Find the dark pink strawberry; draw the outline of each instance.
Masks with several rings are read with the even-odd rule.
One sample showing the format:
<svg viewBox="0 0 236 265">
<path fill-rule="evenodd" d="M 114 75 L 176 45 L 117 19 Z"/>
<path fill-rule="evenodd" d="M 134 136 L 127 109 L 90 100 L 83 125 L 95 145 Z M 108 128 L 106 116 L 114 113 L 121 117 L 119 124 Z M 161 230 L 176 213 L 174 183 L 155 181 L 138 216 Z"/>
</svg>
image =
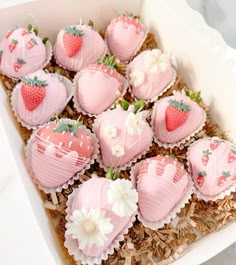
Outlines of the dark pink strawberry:
<svg viewBox="0 0 236 265">
<path fill-rule="evenodd" d="M 197 182 L 198 186 L 201 187 L 203 186 L 205 180 L 204 179 L 207 175 L 205 171 L 200 172 L 198 173 Z"/>
<path fill-rule="evenodd" d="M 9 30 L 6 35 L 5 37 L 7 40 L 14 31 L 14 29 L 10 30 Z"/>
<path fill-rule="evenodd" d="M 202 160 L 203 165 L 206 166 L 209 160 L 209 155 L 213 154 L 209 151 L 209 149 L 206 150 L 205 150 L 201 153 L 203 153 Z"/>
<path fill-rule="evenodd" d="M 17 72 L 18 72 L 20 68 L 21 68 L 23 64 L 27 64 L 26 63 L 22 58 L 17 58 L 17 61 L 14 65 L 14 71 Z"/>
<path fill-rule="evenodd" d="M 219 146 L 220 142 L 219 140 L 213 140 L 210 144 L 210 150 L 214 150 Z"/>
<path fill-rule="evenodd" d="M 16 47 L 18 43 L 18 41 L 14 39 L 13 39 L 9 45 L 8 47 L 9 47 L 10 52 L 14 52 L 13 51 Z"/>
<path fill-rule="evenodd" d="M 220 186 L 226 185 L 225 184 L 225 183 L 228 177 L 229 178 L 231 176 L 229 171 L 225 172 L 226 171 L 223 171 L 221 176 L 219 177 L 218 177 L 217 181 L 217 185 Z"/>
<path fill-rule="evenodd" d="M 228 163 L 229 163 L 233 162 L 236 158 L 236 150 L 232 149 L 231 148 L 229 155 L 228 156 L 228 160 L 227 158 Z"/>
<path fill-rule="evenodd" d="M 26 43 L 28 44 L 26 44 L 28 49 L 32 49 L 35 45 L 38 45 L 37 42 L 34 38 L 32 38 Z"/>
</svg>

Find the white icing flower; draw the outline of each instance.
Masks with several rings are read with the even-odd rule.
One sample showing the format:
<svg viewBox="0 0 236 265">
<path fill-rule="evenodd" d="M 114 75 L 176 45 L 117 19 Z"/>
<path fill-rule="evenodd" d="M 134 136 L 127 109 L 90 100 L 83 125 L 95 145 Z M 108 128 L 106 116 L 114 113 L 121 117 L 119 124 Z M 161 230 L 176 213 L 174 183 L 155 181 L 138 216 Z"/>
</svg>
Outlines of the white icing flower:
<svg viewBox="0 0 236 265">
<path fill-rule="evenodd" d="M 137 87 L 141 85 L 144 81 L 144 73 L 140 71 L 135 70 L 129 74 L 130 79 L 130 83 L 133 87 Z"/>
<path fill-rule="evenodd" d="M 77 239 L 79 243 L 79 249 L 83 249 L 87 247 L 91 247 L 94 245 L 100 247 L 104 245 L 107 239 L 107 235 L 113 230 L 113 226 L 110 222 L 110 218 L 105 218 L 105 212 L 97 208 L 87 210 L 83 208 L 80 210 L 75 210 L 70 218 L 71 222 L 67 222 L 67 229 L 66 234 L 71 235 L 73 239 Z"/>
<path fill-rule="evenodd" d="M 141 135 L 143 129 L 146 123 L 145 122 L 143 117 L 143 113 L 141 112 L 139 112 L 135 114 L 132 112 L 131 111 L 126 119 L 125 124 L 128 134 L 133 135 L 131 136 L 137 135 Z"/>
<path fill-rule="evenodd" d="M 122 146 L 118 145 L 114 145 L 113 147 L 112 145 L 112 155 L 118 157 L 120 157 L 124 155 L 125 153 L 124 148 Z"/>
<path fill-rule="evenodd" d="M 114 127 L 108 126 L 106 127 L 105 127 L 104 131 L 104 135 L 110 139 L 111 139 L 117 136 L 117 129 Z"/>
<path fill-rule="evenodd" d="M 110 184 L 108 191 L 108 202 L 112 204 L 113 205 L 112 210 L 115 213 L 120 217 L 129 216 L 133 215 L 136 211 L 137 209 L 138 195 L 137 191 L 133 187 L 132 183 L 128 180 L 124 179 L 117 179 Z"/>
<path fill-rule="evenodd" d="M 167 69 L 169 62 L 169 56 L 165 53 L 161 53 L 161 51 L 157 49 L 152 49 L 154 50 L 149 51 L 146 56 L 144 62 L 146 67 L 150 72 L 155 73 L 159 73 L 163 72 Z"/>
</svg>

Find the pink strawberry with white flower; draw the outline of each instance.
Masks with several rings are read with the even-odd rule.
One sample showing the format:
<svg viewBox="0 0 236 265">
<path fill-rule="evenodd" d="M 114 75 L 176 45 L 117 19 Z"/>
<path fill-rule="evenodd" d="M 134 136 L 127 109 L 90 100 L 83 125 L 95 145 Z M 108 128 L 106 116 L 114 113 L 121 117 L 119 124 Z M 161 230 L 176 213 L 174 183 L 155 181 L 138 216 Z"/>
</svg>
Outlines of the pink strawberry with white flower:
<svg viewBox="0 0 236 265">
<path fill-rule="evenodd" d="M 225 192 L 226 189 L 235 190 L 236 186 L 236 160 L 232 151 L 232 150 L 236 150 L 236 146 L 229 142 L 223 140 L 219 138 L 213 137 L 215 138 L 205 138 L 195 141 L 190 147 L 188 151 L 188 155 L 187 159 L 189 164 L 190 174 L 192 177 L 198 191 L 197 195 L 201 198 L 205 200 L 215 200 L 222 197 L 222 192 Z M 210 147 L 209 149 L 205 149 L 206 147 Z"/>
<path fill-rule="evenodd" d="M 84 112 L 96 115 L 102 112 L 112 106 L 115 101 L 119 98 L 126 88 L 123 82 L 121 75 L 117 71 L 117 67 L 115 64 L 115 60 L 114 56 L 110 56 L 99 60 L 96 64 L 92 64 L 84 70 L 78 73 L 76 77 L 74 82 L 76 87 L 76 94 L 74 99 L 75 101 L 75 105 L 79 111 L 84 111 Z M 90 96 L 93 95 L 93 97 Z"/>
<path fill-rule="evenodd" d="M 144 40 L 146 35 L 144 27 L 140 20 L 131 14 L 127 13 L 122 15 L 121 15 L 116 18 L 112 20 L 107 29 L 106 34 L 106 39 L 110 52 L 122 61 L 129 61 L 135 54 L 138 50 Z"/>
<path fill-rule="evenodd" d="M 32 170 L 34 177 L 39 183 L 47 188 L 54 188 L 64 184 L 67 182 L 88 165 L 93 154 L 93 145 L 91 137 L 85 129 L 81 127 L 81 122 L 67 122 L 59 121 L 56 123 L 52 123 L 44 126 L 37 130 L 29 146 L 31 153 L 30 157 L 29 157 Z"/>
</svg>

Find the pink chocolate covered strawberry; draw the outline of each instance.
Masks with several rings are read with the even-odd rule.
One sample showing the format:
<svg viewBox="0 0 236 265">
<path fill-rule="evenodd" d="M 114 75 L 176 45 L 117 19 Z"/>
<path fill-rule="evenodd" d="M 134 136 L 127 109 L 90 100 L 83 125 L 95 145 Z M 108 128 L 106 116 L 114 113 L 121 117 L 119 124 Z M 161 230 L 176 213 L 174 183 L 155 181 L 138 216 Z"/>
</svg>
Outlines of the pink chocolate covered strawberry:
<svg viewBox="0 0 236 265">
<path fill-rule="evenodd" d="M 145 39 L 146 35 L 144 27 L 138 18 L 136 18 L 131 14 L 124 14 L 112 20 L 108 27 L 106 31 L 106 39 L 110 52 L 122 61 L 129 61 L 136 53 L 142 44 Z"/>
<path fill-rule="evenodd" d="M 235 189 L 236 179 L 235 177 L 236 173 L 236 160 L 229 160 L 229 156 L 230 158 L 232 153 L 231 151 L 236 149 L 236 147 L 229 142 L 224 141 L 218 138 L 214 137 L 215 138 L 207 138 L 199 140 L 193 143 L 190 147 L 188 153 L 188 159 L 192 177 L 196 187 L 198 189 L 200 198 L 208 200 L 214 200 L 218 198 L 222 198 L 231 191 Z M 212 148 L 212 143 L 217 141 L 217 148 Z M 228 188 L 230 190 L 225 193 Z M 211 152 L 208 150 L 211 149 Z"/>
<path fill-rule="evenodd" d="M 90 65 L 89 67 L 82 71 L 78 73 L 76 77 L 74 82 L 76 91 L 74 99 L 75 105 L 79 111 L 83 111 L 87 113 L 94 114 L 99 114 L 110 107 L 121 95 L 125 91 L 126 87 L 126 83 L 123 84 L 122 76 L 117 72 L 115 63 L 114 62 L 114 56 L 111 57 L 106 57 L 105 59 L 98 61 L 98 63 Z"/>
<path fill-rule="evenodd" d="M 29 142 L 27 157 L 34 178 L 44 189 L 56 188 L 65 184 L 74 177 L 78 173 L 82 171 L 90 162 L 93 155 L 93 145 L 90 133 L 83 127 L 81 127 L 81 123 L 70 120 L 62 121 L 45 125 L 36 131 Z"/>
</svg>

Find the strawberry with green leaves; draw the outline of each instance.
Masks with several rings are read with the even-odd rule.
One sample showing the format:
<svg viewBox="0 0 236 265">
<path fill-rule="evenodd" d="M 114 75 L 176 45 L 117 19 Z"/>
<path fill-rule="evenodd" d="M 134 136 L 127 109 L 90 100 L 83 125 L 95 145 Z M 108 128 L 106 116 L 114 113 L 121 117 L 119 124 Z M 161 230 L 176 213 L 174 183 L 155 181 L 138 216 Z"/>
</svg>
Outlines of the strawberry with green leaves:
<svg viewBox="0 0 236 265">
<path fill-rule="evenodd" d="M 168 131 L 173 131 L 175 130 L 186 122 L 189 116 L 189 111 L 191 110 L 190 106 L 184 103 L 183 100 L 177 101 L 179 100 L 173 99 L 168 100 L 169 104 L 166 110 L 165 115 L 166 127 Z"/>
<path fill-rule="evenodd" d="M 82 38 L 84 34 L 82 30 L 78 30 L 75 26 L 73 27 L 65 27 L 64 32 L 65 30 L 63 37 L 63 41 L 65 52 L 66 53 L 68 57 L 72 57 L 76 55 L 78 53 L 82 46 L 83 42 L 83 38 Z"/>
<path fill-rule="evenodd" d="M 197 181 L 197 185 L 200 187 L 202 187 L 204 183 L 204 179 L 207 175 L 205 171 L 202 171 L 198 173 Z"/>
<path fill-rule="evenodd" d="M 46 91 L 45 87 L 48 85 L 46 81 L 42 80 L 40 80 L 36 77 L 32 78 L 34 79 L 27 78 L 23 78 L 22 80 L 21 93 L 25 106 L 27 110 L 32 111 L 38 107 L 41 102 L 42 102 L 46 95 Z"/>
<path fill-rule="evenodd" d="M 236 150 L 235 149 L 231 149 L 229 154 L 228 155 L 228 160 L 227 158 L 228 163 L 233 163 L 231 162 L 235 161 L 236 157 Z"/>
<path fill-rule="evenodd" d="M 14 29 L 10 29 L 12 30 L 9 30 L 6 34 L 5 38 L 8 39 L 14 31 Z"/>
<path fill-rule="evenodd" d="M 9 50 L 12 54 L 13 51 L 16 47 L 18 43 L 18 41 L 14 39 L 13 39 L 9 45 L 8 48 L 9 46 Z"/>
<path fill-rule="evenodd" d="M 3 50 L 0 50 L 0 66 L 2 62 L 2 60 Z"/>
<path fill-rule="evenodd" d="M 213 154 L 209 151 L 209 149 L 205 150 L 203 150 L 202 153 L 203 154 L 202 158 L 202 162 L 204 166 L 206 166 L 209 160 L 209 156 Z"/>
<path fill-rule="evenodd" d="M 21 58 L 17 58 L 17 60 L 14 64 L 14 71 L 16 72 L 20 71 L 18 70 L 21 69 L 22 65 L 26 64 L 26 61 Z"/>
<path fill-rule="evenodd" d="M 227 171 L 223 171 L 221 176 L 217 179 L 217 185 L 220 186 L 224 186 L 227 179 L 227 177 L 228 179 L 231 175 L 229 171 L 225 172 Z"/>
<path fill-rule="evenodd" d="M 26 45 L 28 49 L 32 49 L 35 45 L 38 45 L 37 41 L 33 38 L 31 38 L 27 43 Z"/>
</svg>

